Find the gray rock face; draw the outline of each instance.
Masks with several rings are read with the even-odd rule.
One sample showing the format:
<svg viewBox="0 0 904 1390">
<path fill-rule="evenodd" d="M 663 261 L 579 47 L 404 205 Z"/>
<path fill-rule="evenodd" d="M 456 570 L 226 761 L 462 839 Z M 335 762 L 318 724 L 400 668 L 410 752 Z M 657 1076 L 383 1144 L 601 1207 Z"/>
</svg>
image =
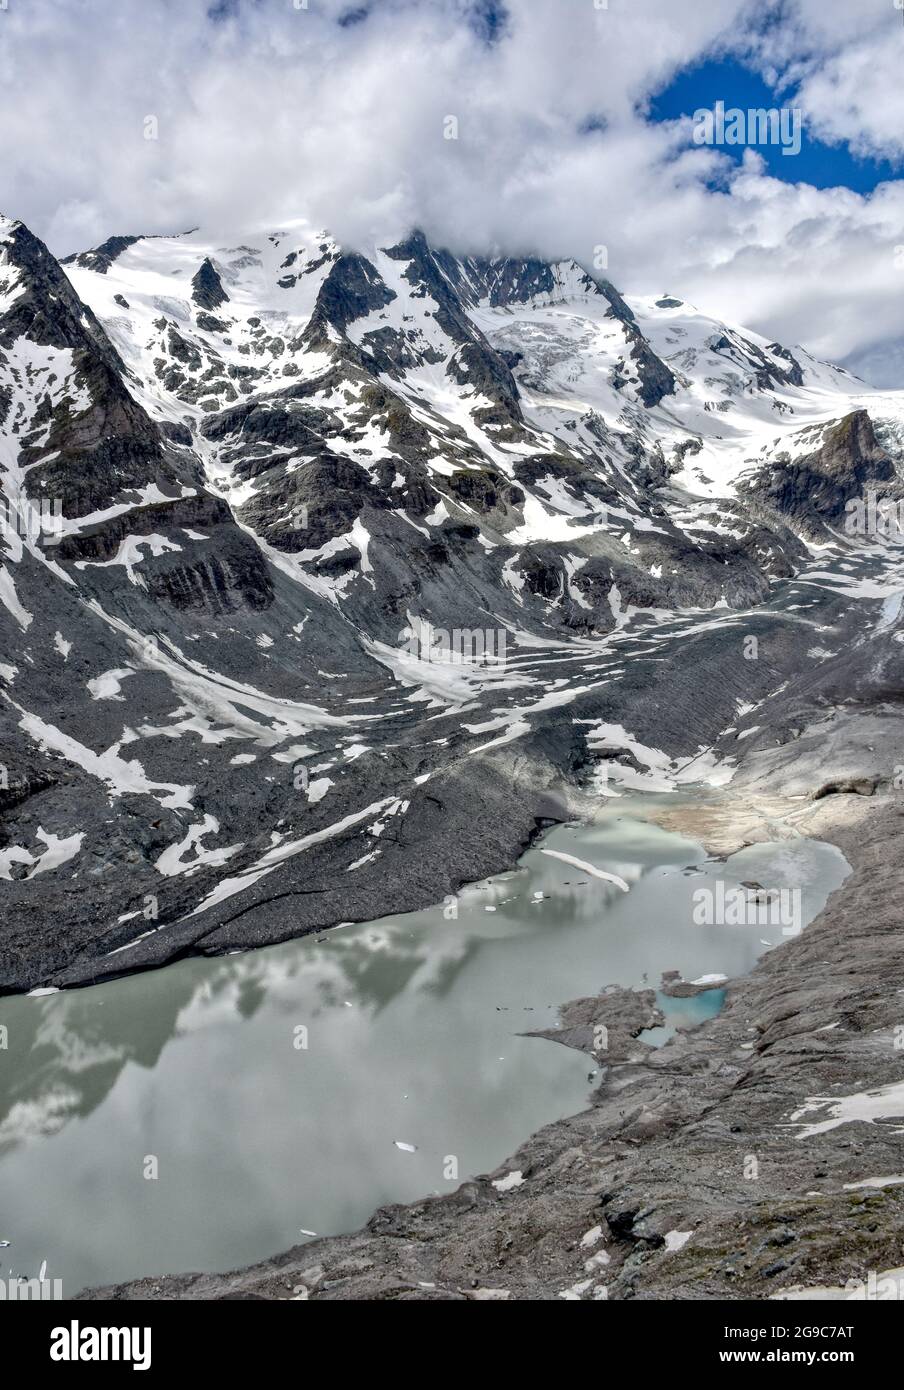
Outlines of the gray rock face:
<svg viewBox="0 0 904 1390">
<path fill-rule="evenodd" d="M 657 1018 L 650 995 L 618 992 L 572 1004 L 554 1037 L 583 1049 L 600 1019 L 613 1035 L 605 1076 L 588 1112 L 530 1139 L 512 1163 L 524 1182 L 474 1178 L 450 1198 L 378 1212 L 365 1232 L 311 1245 L 234 1276 L 186 1276 L 118 1289 L 115 1296 L 412 1297 L 758 1297 L 796 1282 L 840 1281 L 896 1262 L 902 1236 L 899 1186 L 863 1187 L 900 1167 L 888 1124 L 803 1132 L 800 1117 L 838 1097 L 899 1084 L 891 1044 L 901 969 L 895 923 L 904 575 L 896 545 L 841 534 L 847 504 L 871 490 L 898 498 L 904 410 L 808 356 L 705 320 L 672 297 L 632 302 L 573 262 L 456 257 L 416 232 L 393 248 L 344 249 L 307 226 L 245 238 L 155 238 L 150 275 L 146 239 L 119 236 L 61 266 L 23 225 L 0 219 L 0 990 L 68 986 L 421 906 L 510 863 L 544 824 L 586 811 L 611 787 L 661 790 L 735 770 L 737 793 L 681 804 L 674 821 L 719 852 L 788 831 L 835 837 L 856 871 L 819 922 L 733 986 L 719 1019 L 651 1054 L 639 1034 Z M 759 1187 L 744 1177 L 749 1154 L 758 1158 Z"/>
<path fill-rule="evenodd" d="M 146 485 L 150 477 L 161 476 L 174 486 L 182 470 L 168 449 L 159 429 L 129 392 L 124 365 L 92 312 L 80 302 L 66 276 L 44 245 L 19 223 L 6 243 L 6 263 L 23 287 L 0 321 L 0 351 L 7 376 L 18 389 L 16 405 L 11 391 L 1 425 L 17 446 L 17 466 L 29 472 L 28 495 L 31 499 L 52 498 L 69 514 L 92 513 L 123 488 Z M 16 365 L 16 346 L 23 339 L 37 348 L 71 355 L 71 392 L 53 406 L 45 383 L 40 372 L 26 369 L 24 382 Z M 73 397 L 77 389 L 85 398 L 85 408 L 76 414 Z"/>
<path fill-rule="evenodd" d="M 204 310 L 215 310 L 228 301 L 229 297 L 224 288 L 219 274 L 209 258 L 205 258 L 192 280 L 193 293 L 191 298 Z"/>
<path fill-rule="evenodd" d="M 825 430 L 818 449 L 792 461 L 778 460 L 766 466 L 742 486 L 742 492 L 753 504 L 780 516 L 808 536 L 819 540 L 825 533 L 825 525 L 844 526 L 846 504 L 853 499 L 861 499 L 870 486 L 884 495 L 900 494 L 900 485 L 893 461 L 877 439 L 871 419 L 865 410 L 857 410 Z"/>
<path fill-rule="evenodd" d="M 78 253 L 62 259 L 62 265 L 75 264 L 105 275 L 116 258 L 131 246 L 136 244 L 141 238 L 132 236 L 112 236 L 96 248 L 82 253 Z"/>
<path fill-rule="evenodd" d="M 309 230 L 235 239 L 117 237 L 62 267 L 20 223 L 0 222 L 0 408 L 5 516 L 0 555 L 0 989 L 76 983 L 162 963 L 186 952 L 278 940 L 333 923 L 418 906 L 510 862 L 554 806 L 562 810 L 599 759 L 592 730 L 614 725 L 667 759 L 689 759 L 735 721 L 738 703 L 758 701 L 801 674 L 800 621 L 780 589 L 812 562 L 803 538 L 857 490 L 895 468 L 864 413 L 792 381 L 785 351 L 721 330 L 692 346 L 680 301 L 660 300 L 652 319 L 572 261 L 459 258 L 415 233 L 394 247 L 352 252 Z M 711 377 L 726 356 L 764 408 L 835 411 L 785 476 L 774 462 L 744 490 L 693 490 L 694 469 L 721 466 L 722 416 L 699 411 L 700 389 L 736 410 L 739 377 Z M 826 582 L 813 600 L 829 631 L 856 631 L 856 604 Z M 45 502 L 58 512 L 56 529 L 21 527 Z M 737 658 L 744 631 L 755 623 L 762 659 Z"/>
</svg>

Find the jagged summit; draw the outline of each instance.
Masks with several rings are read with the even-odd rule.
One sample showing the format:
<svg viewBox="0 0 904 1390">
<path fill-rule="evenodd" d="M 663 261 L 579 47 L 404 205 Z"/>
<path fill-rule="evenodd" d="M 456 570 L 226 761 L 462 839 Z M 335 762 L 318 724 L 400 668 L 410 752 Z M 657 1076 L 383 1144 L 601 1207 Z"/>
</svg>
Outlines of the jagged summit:
<svg viewBox="0 0 904 1390">
<path fill-rule="evenodd" d="M 0 762 L 1 882 L 18 915 L 2 946 L 0 984 L 25 985 L 162 961 L 202 941 L 212 949 L 374 912 L 391 880 L 415 901 L 495 864 L 544 811 L 543 779 L 593 762 L 599 725 L 631 740 L 654 718 L 648 700 L 656 658 L 626 659 L 684 621 L 729 642 L 733 614 L 763 605 L 822 548 L 839 545 L 846 504 L 870 489 L 898 496 L 904 410 L 897 393 L 871 392 L 847 373 L 702 313 L 676 295 L 627 296 L 571 259 L 454 256 L 416 231 L 394 245 L 351 251 L 303 220 L 275 230 L 113 237 L 61 265 L 21 222 L 0 221 Z M 712 725 L 731 723 L 735 697 L 721 675 L 703 702 Z M 399 875 L 395 856 L 419 844 L 425 876 Z M 461 633 L 481 651 L 452 660 Z M 515 779 L 510 760 L 533 771 L 528 789 Z M 658 750 L 669 740 L 650 726 L 647 740 Z M 314 874 L 316 893 L 291 888 Z"/>
</svg>

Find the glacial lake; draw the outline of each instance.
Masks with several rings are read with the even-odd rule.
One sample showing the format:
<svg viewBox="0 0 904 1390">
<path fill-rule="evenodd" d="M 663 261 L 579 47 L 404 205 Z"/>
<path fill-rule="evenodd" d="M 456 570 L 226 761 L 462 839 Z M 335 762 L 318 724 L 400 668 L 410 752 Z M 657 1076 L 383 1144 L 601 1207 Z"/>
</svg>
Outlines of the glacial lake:
<svg viewBox="0 0 904 1390">
<path fill-rule="evenodd" d="M 448 906 L 347 926 L 280 946 L 178 964 L 89 989 L 0 1000 L 8 1048 L 0 1051 L 0 1228 L 2 1272 L 35 1277 L 43 1261 L 68 1298 L 84 1286 L 188 1270 L 224 1270 L 264 1258 L 307 1238 L 360 1227 L 378 1205 L 451 1190 L 468 1176 L 496 1168 L 537 1128 L 586 1107 L 593 1063 L 577 1051 L 519 1033 L 555 1025 L 559 1004 L 614 984 L 656 987 L 664 970 L 679 970 L 685 979 L 741 975 L 782 938 L 781 928 L 695 925 L 693 891 L 754 880 L 771 889 L 800 888 L 803 920 L 810 921 L 849 869 L 833 846 L 803 839 L 747 848 L 724 862 L 709 861 L 699 844 L 611 811 L 594 825 L 557 826 L 545 833 L 514 870 L 461 891 L 455 917 Z M 723 990 L 684 1000 L 661 999 L 668 1025 L 648 1040 L 659 1045 L 678 1026 L 699 1022 L 722 1006 Z M 629 892 L 543 851 L 570 855 L 626 881 Z"/>
</svg>

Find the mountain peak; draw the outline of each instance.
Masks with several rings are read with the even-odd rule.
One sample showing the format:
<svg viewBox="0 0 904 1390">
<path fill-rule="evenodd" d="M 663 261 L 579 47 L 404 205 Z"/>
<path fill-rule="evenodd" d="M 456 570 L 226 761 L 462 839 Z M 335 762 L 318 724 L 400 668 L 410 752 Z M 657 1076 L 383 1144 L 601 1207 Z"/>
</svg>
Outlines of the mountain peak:
<svg viewBox="0 0 904 1390">
<path fill-rule="evenodd" d="M 65 909 L 71 932 L 41 937 L 41 979 L 131 964 L 219 940 L 222 901 L 235 895 L 266 939 L 297 927 L 253 912 L 257 879 L 278 871 L 293 882 L 293 844 L 323 835 L 324 882 L 339 883 L 331 916 L 354 916 L 358 862 L 377 863 L 390 838 L 372 844 L 388 786 L 430 818 L 417 778 L 450 775 L 469 755 L 554 734 L 572 766 L 584 721 L 601 718 L 594 662 L 608 662 L 606 643 L 658 622 L 663 610 L 740 610 L 767 602 L 773 584 L 806 563 L 809 543 L 825 544 L 850 498 L 869 487 L 893 494 L 895 422 L 867 420 L 874 402 L 850 377 L 666 295 L 629 298 L 569 257 L 459 256 L 416 231 L 392 245 L 350 251 L 303 220 L 276 229 L 112 237 L 61 265 L 21 223 L 0 223 L 0 405 L 5 427 L 0 483 L 6 507 L 58 507 L 57 535 L 22 535 L 5 523 L 0 578 L 2 764 L 26 768 L 39 800 L 28 812 L 62 840 L 78 825 L 85 865 L 111 861 L 123 872 L 41 877 L 50 922 Z M 435 662 L 433 634 L 498 632 L 562 663 L 553 685 L 493 650 L 479 662 Z M 159 903 L 160 929 L 136 931 L 135 898 Z M 298 796 L 309 758 L 316 774 Z"/>
</svg>

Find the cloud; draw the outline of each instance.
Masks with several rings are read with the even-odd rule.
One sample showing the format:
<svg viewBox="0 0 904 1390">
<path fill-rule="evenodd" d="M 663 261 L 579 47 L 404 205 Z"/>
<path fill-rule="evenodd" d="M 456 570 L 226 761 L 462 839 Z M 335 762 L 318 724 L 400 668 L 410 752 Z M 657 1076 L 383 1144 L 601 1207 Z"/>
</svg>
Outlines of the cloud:
<svg viewBox="0 0 904 1390">
<path fill-rule="evenodd" d="M 116 233 L 175 231 L 197 223 L 222 228 L 224 236 L 304 214 L 361 248 L 396 237 L 416 223 L 455 249 L 569 255 L 591 264 L 597 247 L 607 247 L 610 277 L 627 293 L 669 290 L 715 313 L 834 358 L 856 357 L 872 371 L 898 371 L 898 295 L 904 275 L 896 244 L 904 241 L 904 196 L 896 180 L 863 197 L 843 188 L 820 190 L 771 177 L 752 151 L 739 166 L 718 150 L 693 146 L 689 123 L 648 120 L 649 99 L 682 68 L 711 53 L 732 52 L 766 72 L 803 111 L 810 129 L 863 153 L 904 156 L 904 87 L 897 75 L 904 46 L 902 15 L 886 0 L 792 0 L 781 6 L 751 7 L 742 0 L 554 0 L 296 0 L 15 0 L 0 15 L 0 109 L 3 119 L 5 212 L 24 218 L 61 255 Z"/>
</svg>

